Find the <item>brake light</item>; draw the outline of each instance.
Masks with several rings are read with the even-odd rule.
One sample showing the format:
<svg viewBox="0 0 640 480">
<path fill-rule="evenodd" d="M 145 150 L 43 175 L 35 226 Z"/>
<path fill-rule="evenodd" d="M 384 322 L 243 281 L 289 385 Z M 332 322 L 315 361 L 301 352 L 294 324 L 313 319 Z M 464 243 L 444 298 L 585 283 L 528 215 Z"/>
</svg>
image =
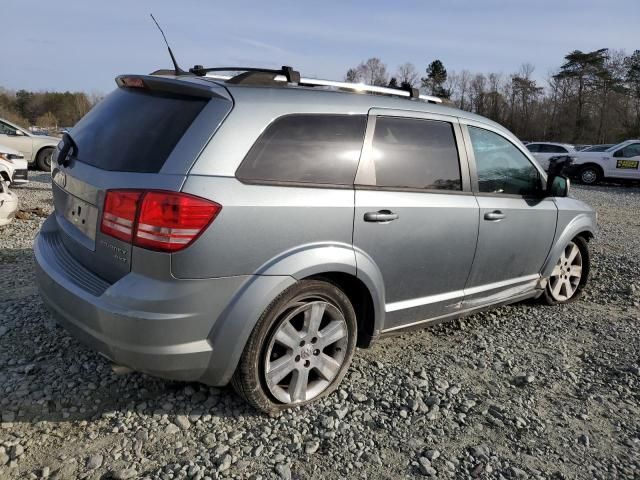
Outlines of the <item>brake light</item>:
<svg viewBox="0 0 640 480">
<path fill-rule="evenodd" d="M 142 247 L 165 251 L 177 251 L 192 243 L 215 218 L 221 209 L 220 205 L 210 201 L 182 193 L 156 192 L 151 191 L 145 194 L 143 198 L 136 233 L 134 239 L 134 244 Z"/>
<path fill-rule="evenodd" d="M 146 88 L 146 86 L 144 82 L 141 78 L 133 77 L 120 77 L 120 79 L 122 86 L 132 88 L 142 88 L 142 89 Z"/>
<path fill-rule="evenodd" d="M 183 193 L 162 191 L 142 191 L 112 190 L 107 192 L 101 227 L 102 232 L 141 247 L 157 251 L 173 252 L 186 248 L 202 233 L 221 211 L 222 206 L 211 201 Z"/>
<path fill-rule="evenodd" d="M 108 191 L 106 195 L 102 220 L 101 225 L 101 231 L 106 234 L 127 242 L 131 242 L 135 225 L 138 203 L 142 192 L 138 191 L 117 190 L 115 191 Z"/>
</svg>

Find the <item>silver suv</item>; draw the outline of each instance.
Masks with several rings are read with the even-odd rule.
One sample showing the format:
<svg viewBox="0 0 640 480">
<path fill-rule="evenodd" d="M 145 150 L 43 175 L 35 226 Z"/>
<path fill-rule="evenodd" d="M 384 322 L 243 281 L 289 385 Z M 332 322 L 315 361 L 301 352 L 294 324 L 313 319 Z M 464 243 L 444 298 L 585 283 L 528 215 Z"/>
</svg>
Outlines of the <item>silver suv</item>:
<svg viewBox="0 0 640 480">
<path fill-rule="evenodd" d="M 358 85 L 356 94 L 353 85 L 301 78 L 294 70 L 246 71 L 228 77 L 198 67 L 189 74 L 160 73 L 117 77 L 118 88 L 81 120 L 59 145 L 52 169 L 55 212 L 47 219 L 35 241 L 38 283 L 43 299 L 64 326 L 86 344 L 117 363 L 160 377 L 219 385 L 231 382 L 239 394 L 257 408 L 271 413 L 326 396 L 340 384 L 357 346 L 367 347 L 382 336 L 470 314 L 481 309 L 535 297 L 552 304 L 575 300 L 586 283 L 589 269 L 588 242 L 595 230 L 595 213 L 584 203 L 567 197 L 568 181 L 559 175 L 548 178 L 523 145 L 509 131 L 487 119 L 425 100 L 416 92 Z"/>
</svg>

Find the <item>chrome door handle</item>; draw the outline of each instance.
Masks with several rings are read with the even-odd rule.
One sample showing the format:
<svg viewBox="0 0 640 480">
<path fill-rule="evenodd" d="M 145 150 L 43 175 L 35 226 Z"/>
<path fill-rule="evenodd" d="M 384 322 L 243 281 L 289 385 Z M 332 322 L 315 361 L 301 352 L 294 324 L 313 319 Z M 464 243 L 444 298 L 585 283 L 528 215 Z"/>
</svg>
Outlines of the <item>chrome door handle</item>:
<svg viewBox="0 0 640 480">
<path fill-rule="evenodd" d="M 391 212 L 390 210 L 381 210 L 377 212 L 368 212 L 364 214 L 364 222 L 376 222 L 380 223 L 387 222 L 398 219 L 399 218 L 399 214 Z"/>
<path fill-rule="evenodd" d="M 507 216 L 498 210 L 496 210 L 496 211 L 485 213 L 484 218 L 485 220 L 494 221 L 498 221 L 505 218 Z"/>
</svg>

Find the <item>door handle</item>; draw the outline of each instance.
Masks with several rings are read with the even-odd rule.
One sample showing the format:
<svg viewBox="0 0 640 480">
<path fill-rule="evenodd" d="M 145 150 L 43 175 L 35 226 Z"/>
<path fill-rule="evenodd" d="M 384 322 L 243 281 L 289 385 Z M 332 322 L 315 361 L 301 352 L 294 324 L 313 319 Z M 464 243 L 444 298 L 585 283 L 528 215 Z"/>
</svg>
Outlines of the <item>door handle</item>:
<svg viewBox="0 0 640 480">
<path fill-rule="evenodd" d="M 369 222 L 375 222 L 382 223 L 391 221 L 399 218 L 399 214 L 391 212 L 390 210 L 381 210 L 377 212 L 368 212 L 364 214 L 364 221 Z"/>
<path fill-rule="evenodd" d="M 498 221 L 505 218 L 506 216 L 505 214 L 498 210 L 494 210 L 496 211 L 485 213 L 484 218 L 485 220 L 492 221 Z"/>
</svg>

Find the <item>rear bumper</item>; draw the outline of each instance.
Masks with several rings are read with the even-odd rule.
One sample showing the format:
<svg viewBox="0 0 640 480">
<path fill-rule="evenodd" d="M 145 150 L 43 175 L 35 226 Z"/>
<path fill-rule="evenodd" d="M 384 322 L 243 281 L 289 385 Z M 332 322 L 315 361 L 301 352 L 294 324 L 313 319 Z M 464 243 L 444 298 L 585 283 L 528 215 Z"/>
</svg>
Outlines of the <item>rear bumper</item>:
<svg viewBox="0 0 640 480">
<path fill-rule="evenodd" d="M 36 278 L 42 298 L 59 323 L 83 343 L 117 363 L 152 375 L 175 380 L 198 381 L 213 385 L 220 385 L 227 382 L 236 366 L 230 359 L 227 363 L 218 338 L 214 342 L 209 338 L 218 320 L 250 276 L 241 276 L 199 280 L 184 280 L 152 278 L 133 273 L 128 274 L 113 284 L 109 284 L 75 261 L 62 244 L 54 217 L 49 217 L 35 240 Z M 235 338 L 224 338 L 225 333 L 224 329 L 216 333 L 227 343 L 234 342 Z"/>
</svg>

